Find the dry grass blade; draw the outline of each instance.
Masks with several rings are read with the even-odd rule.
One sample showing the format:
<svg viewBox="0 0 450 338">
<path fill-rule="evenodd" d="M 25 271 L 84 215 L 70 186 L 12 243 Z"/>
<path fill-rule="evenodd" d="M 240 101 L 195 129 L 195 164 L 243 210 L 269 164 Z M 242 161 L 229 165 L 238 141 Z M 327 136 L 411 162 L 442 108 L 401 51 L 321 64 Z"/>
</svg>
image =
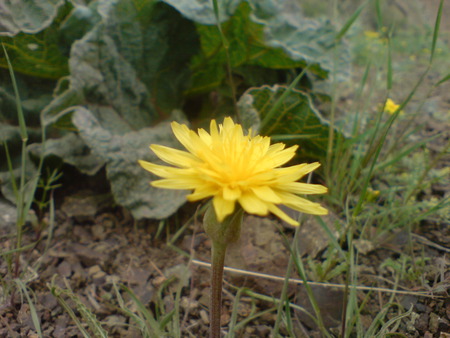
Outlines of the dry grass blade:
<svg viewBox="0 0 450 338">
<path fill-rule="evenodd" d="M 436 298 L 444 298 L 440 296 L 432 295 L 426 291 L 418 291 L 398 290 L 394 290 L 386 288 L 363 286 L 353 285 L 349 285 L 348 288 L 363 291 L 375 291 L 384 293 L 395 294 L 412 295 L 421 297 Z M 260 278 L 263 278 L 282 282 L 286 279 L 284 277 L 277 276 L 245 270 L 228 267 L 224 267 L 224 271 Z M 314 282 L 308 281 L 308 284 L 321 287 L 330 287 L 344 289 L 347 287 L 343 284 L 326 283 Z M 212 264 L 197 260 L 193 260 L 192 263 L 196 265 L 205 267 L 210 268 Z M 289 278 L 289 283 L 298 284 L 304 284 L 303 280 Z"/>
</svg>

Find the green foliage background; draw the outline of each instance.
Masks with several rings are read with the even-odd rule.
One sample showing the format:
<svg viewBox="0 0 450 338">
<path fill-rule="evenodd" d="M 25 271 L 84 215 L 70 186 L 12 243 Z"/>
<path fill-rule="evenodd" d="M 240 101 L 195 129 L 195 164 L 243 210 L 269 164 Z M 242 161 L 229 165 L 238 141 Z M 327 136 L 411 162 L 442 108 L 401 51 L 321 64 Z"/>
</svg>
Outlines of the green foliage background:
<svg viewBox="0 0 450 338">
<path fill-rule="evenodd" d="M 210 1 L 172 0 L 161 1 L 145 0 L 96 0 L 84 6 L 61 0 L 20 0 L 17 6 L 7 5 L 0 6 L 0 16 L 5 18 L 0 25 L 1 40 L 11 59 L 18 81 L 30 136 L 30 157 L 39 156 L 43 149 L 39 143 L 42 125 L 52 137 L 46 142 L 45 155 L 58 157 L 63 162 L 74 166 L 84 174 L 94 175 L 104 166 L 116 201 L 130 210 L 135 218 L 164 218 L 175 212 L 184 202 L 184 192 L 157 190 L 148 186 L 149 176 L 137 166 L 137 159 L 158 161 L 148 148 L 152 142 L 174 147 L 178 146 L 169 128 L 169 122 L 175 120 L 185 123 L 201 124 L 204 120 L 237 113 L 244 125 L 287 143 L 301 143 L 302 156 L 320 160 L 325 154 L 329 125 L 313 105 L 311 97 L 311 81 L 327 78 L 333 69 L 339 69 L 339 76 L 347 76 L 349 57 L 345 43 L 339 40 L 331 23 L 304 17 L 296 1 L 256 0 L 237 0 L 219 1 L 219 18 L 215 14 Z M 3 143 L 7 144 L 14 160 L 20 153 L 20 142 L 13 93 L 6 70 L 1 70 L 0 91 L 0 130 Z M 6 164 L 0 166 L 3 195 L 12 200 Z M 292 89 L 285 87 L 306 67 L 308 81 Z M 272 114 L 267 128 L 260 123 L 273 107 Z M 8 68 L 4 56 L 0 56 L 0 68 Z M 284 92 L 283 105 L 277 105 L 277 101 Z M 333 60 L 331 50 L 337 51 L 338 58 Z M 31 166 L 29 171 L 32 176 L 36 170 Z M 4 159 L 5 153 L 2 147 L 0 155 Z"/>
</svg>

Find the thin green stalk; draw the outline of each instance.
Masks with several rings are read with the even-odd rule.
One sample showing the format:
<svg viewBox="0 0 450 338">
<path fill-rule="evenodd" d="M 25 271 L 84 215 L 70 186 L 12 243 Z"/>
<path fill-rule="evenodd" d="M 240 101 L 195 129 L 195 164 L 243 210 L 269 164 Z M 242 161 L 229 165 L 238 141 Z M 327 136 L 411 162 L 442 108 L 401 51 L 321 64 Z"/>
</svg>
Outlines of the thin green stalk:
<svg viewBox="0 0 450 338">
<path fill-rule="evenodd" d="M 375 0 L 375 7 L 377 22 L 378 29 L 380 32 L 383 27 L 382 11 L 381 10 L 380 0 Z"/>
<path fill-rule="evenodd" d="M 253 297 L 262 301 L 278 304 L 281 302 L 284 303 L 284 301 L 279 299 L 278 299 L 268 296 L 254 292 L 248 289 L 243 290 L 247 296 Z M 317 322 L 313 315 L 312 315 L 302 307 L 293 303 L 290 303 L 290 308 L 294 309 L 304 314 L 314 322 L 316 323 Z M 269 313 L 270 312 L 274 311 L 277 309 L 270 309 Z"/>
<path fill-rule="evenodd" d="M 210 338 L 220 338 L 220 327 L 222 287 L 222 283 L 225 255 L 228 244 L 237 241 L 240 236 L 243 214 L 243 209 L 239 207 L 230 215 L 221 222 L 218 221 L 211 201 L 207 210 L 204 216 L 203 224 L 205 231 L 211 239 L 212 243 L 212 264 L 211 287 L 210 320 Z"/>
<path fill-rule="evenodd" d="M 322 316 L 319 305 L 316 300 L 312 289 L 308 282 L 304 266 L 302 260 L 299 256 L 298 250 L 298 246 L 294 244 L 295 256 L 300 258 L 294 260 L 296 267 L 298 273 L 303 282 L 309 300 L 316 315 L 315 322 L 324 338 L 325 337 L 331 337 L 327 331 L 323 322 Z"/>
<path fill-rule="evenodd" d="M 38 174 L 28 182 L 29 188 L 26 192 L 26 184 L 27 148 L 28 136 L 24 114 L 22 109 L 20 96 L 17 84 L 12 65 L 10 61 L 9 56 L 3 44 L 2 46 L 7 63 L 15 95 L 16 106 L 18 117 L 21 138 L 22 142 L 21 157 L 20 183 L 18 189 L 16 184 L 8 151 L 7 146 L 5 147 L 8 159 L 8 166 L 12 175 L 10 179 L 14 180 L 13 185 L 15 188 L 17 211 L 16 232 L 17 230 L 16 249 L 17 249 L 14 260 L 14 265 L 13 278 L 18 279 L 20 272 L 20 258 L 23 234 L 23 227 L 25 224 L 28 211 L 31 207 L 38 182 L 39 174 L 41 171 L 44 159 L 46 134 L 44 125 L 41 122 L 42 128 L 42 148 L 40 160 L 37 172 Z M 10 303 L 14 305 L 15 289 L 11 294 Z"/>
<path fill-rule="evenodd" d="M 354 273 L 355 269 L 354 268 L 354 253 L 353 238 L 355 231 L 355 225 L 354 219 L 351 219 L 350 225 L 347 234 L 347 240 L 349 248 L 349 253 L 348 257 L 347 264 L 350 268 L 346 270 L 345 283 L 344 296 L 343 303 L 341 334 L 342 338 L 346 336 L 346 327 L 348 319 L 347 318 L 348 314 L 347 312 L 349 299 L 349 295 L 350 289 L 349 291 L 350 280 L 355 283 L 354 278 L 355 278 Z M 352 292 L 356 292 L 353 289 Z"/>
<path fill-rule="evenodd" d="M 220 338 L 220 331 L 221 325 L 220 320 L 221 316 L 222 296 L 222 291 L 223 273 L 224 263 L 226 251 L 227 246 L 217 242 L 213 241 L 212 248 L 212 264 L 211 287 L 210 312 L 210 338 Z"/>
<path fill-rule="evenodd" d="M 262 311 L 255 314 L 253 313 L 256 311 L 252 311 L 252 314 L 246 318 L 236 325 L 235 330 L 236 331 L 245 328 L 245 327 L 247 324 L 248 323 L 259 318 L 276 310 L 274 307 Z M 249 294 L 249 290 L 244 291 L 249 295 L 251 296 L 256 294 Z M 232 336 L 228 337 L 230 338 L 234 337 Z"/>
<path fill-rule="evenodd" d="M 26 219 L 25 198 L 25 172 L 27 161 L 27 153 L 26 149 L 28 138 L 24 116 L 21 104 L 21 100 L 11 62 L 10 61 L 9 56 L 3 44 L 2 46 L 8 66 L 9 71 L 15 94 L 16 107 L 18 115 L 20 134 L 22 142 L 21 159 L 21 174 L 19 188 L 19 192 L 17 196 L 17 224 L 16 222 L 17 234 L 16 247 L 19 248 L 22 244 L 22 229 Z M 14 278 L 17 278 L 19 273 L 20 259 L 20 252 L 17 252 L 15 259 Z"/>
<path fill-rule="evenodd" d="M 132 290 L 126 286 L 120 283 L 119 287 L 126 292 L 126 293 L 131 299 L 136 307 L 138 314 L 134 315 L 135 310 L 128 313 L 130 317 L 135 319 L 137 323 L 141 322 L 147 331 L 150 335 L 154 335 L 158 337 L 163 337 L 164 333 L 161 328 L 160 324 L 153 316 L 149 309 L 146 308 Z M 119 301 L 119 304 L 122 310 L 129 310 L 124 303 Z M 116 291 L 117 296 L 120 301 L 120 292 Z M 173 282 L 173 278 L 165 282 L 169 283 Z M 133 313 L 133 315 L 130 314 Z"/>
<path fill-rule="evenodd" d="M 429 64 L 430 66 L 432 63 L 434 58 L 437 41 L 439 34 L 441 20 L 442 16 L 444 0 L 441 0 L 440 3 L 438 10 L 437 16 L 435 22 L 435 27 L 434 27 L 432 43 L 430 55 Z"/>
<path fill-rule="evenodd" d="M 18 200 L 19 192 L 19 188 L 18 190 L 16 179 L 14 174 L 13 165 L 11 161 L 11 157 L 9 153 L 9 149 L 6 141 L 5 140 L 4 145 L 5 153 L 9 172 L 11 177 L 11 182 L 14 194 L 16 200 Z"/>
<path fill-rule="evenodd" d="M 41 327 L 40 319 L 38 315 L 37 310 L 34 303 L 29 294 L 27 287 L 23 281 L 19 279 L 16 279 L 15 281 L 22 291 L 22 293 L 26 296 L 30 309 L 31 318 L 38 337 L 42 338 L 43 336 L 42 330 Z"/>
<path fill-rule="evenodd" d="M 288 263 L 285 274 L 285 279 L 283 285 L 282 291 L 280 297 L 280 301 L 277 307 L 277 314 L 276 319 L 272 333 L 273 337 L 277 337 L 279 330 L 282 317 L 282 313 L 284 304 L 283 300 L 287 299 L 287 295 L 289 283 L 289 279 L 292 274 L 292 272 L 294 265 L 293 255 L 291 254 L 289 258 Z M 295 246 L 298 241 L 298 236 L 300 227 L 296 227 L 294 236 L 292 242 L 292 246 Z"/>
<path fill-rule="evenodd" d="M 392 318 L 383 325 L 379 331 L 376 336 L 376 338 L 380 338 L 387 337 L 387 333 L 388 329 L 392 324 L 396 324 L 397 328 L 400 323 L 401 319 L 408 317 L 411 315 L 414 307 L 412 304 L 410 308 L 407 312 L 398 315 L 393 318 Z M 390 329 L 393 330 L 390 332 L 395 332 L 398 330 L 394 329 Z"/>
<path fill-rule="evenodd" d="M 387 89 L 388 93 L 391 91 L 393 82 L 393 76 L 392 57 L 391 37 L 391 36 L 390 32 L 387 39 L 387 85 Z"/>
<path fill-rule="evenodd" d="M 335 121 L 336 103 L 336 99 L 337 83 L 335 73 L 337 72 L 333 72 L 332 76 L 331 93 L 331 107 L 330 111 L 328 141 L 326 159 L 326 163 L 332 163 L 333 147 L 334 141 Z M 333 69 L 336 69 L 337 63 L 337 48 L 333 48 Z M 331 180 L 331 175 L 333 167 L 328 165 L 326 175 L 329 183 Z"/>
<path fill-rule="evenodd" d="M 364 8 L 370 0 L 366 0 L 363 4 L 361 4 L 347 21 L 336 35 L 335 39 L 336 41 L 337 42 L 342 39 L 354 23 L 361 13 Z M 333 16 L 336 17 L 337 15 L 337 1 L 334 1 L 334 11 Z"/>
<path fill-rule="evenodd" d="M 180 301 L 184 285 L 188 285 L 189 273 L 189 266 L 185 267 L 183 272 L 180 277 L 177 287 L 175 298 L 175 302 L 174 307 L 173 316 L 176 320 L 172 320 L 173 325 L 173 338 L 177 338 L 181 337 L 180 323 L 181 322 L 177 319 L 180 318 Z M 188 314 L 188 311 L 186 311 L 186 314 Z"/>
<path fill-rule="evenodd" d="M 241 295 L 245 289 L 246 288 L 240 288 L 236 294 L 234 298 L 232 313 L 229 326 L 229 333 L 226 338 L 234 338 L 235 336 L 235 330 L 238 314 L 238 306 L 240 302 L 241 296 Z"/>
<path fill-rule="evenodd" d="M 366 86 L 368 79 L 371 67 L 371 63 L 369 61 L 366 67 L 356 96 L 357 98 L 354 102 L 360 102 L 364 100 L 361 100 L 363 91 Z M 357 107 L 353 122 L 352 135 L 353 136 L 357 135 L 359 133 L 360 125 L 360 111 L 361 111 L 360 107 Z"/>
</svg>

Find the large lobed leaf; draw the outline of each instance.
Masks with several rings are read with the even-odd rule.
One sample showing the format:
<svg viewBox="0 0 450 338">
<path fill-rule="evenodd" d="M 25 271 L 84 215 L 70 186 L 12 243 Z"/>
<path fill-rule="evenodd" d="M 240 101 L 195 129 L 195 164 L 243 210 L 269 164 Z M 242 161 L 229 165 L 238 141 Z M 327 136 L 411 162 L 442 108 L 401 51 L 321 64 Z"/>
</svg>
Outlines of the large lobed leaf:
<svg viewBox="0 0 450 338">
<path fill-rule="evenodd" d="M 217 23 L 217 18 L 214 9 L 213 0 L 161 0 L 164 2 L 174 7 L 185 16 L 191 20 L 204 25 L 212 25 Z M 220 22 L 228 20 L 234 13 L 237 6 L 242 0 L 217 0 L 218 9 Z"/>
<path fill-rule="evenodd" d="M 63 50 L 71 48 L 63 39 L 59 30 L 61 22 L 71 7 L 61 0 L 13 0 L 0 1 L 0 41 L 4 46 L 14 66 L 14 71 L 38 78 L 57 79 L 68 73 L 68 59 Z M 8 67 L 5 57 L 0 52 L 0 67 L 7 69 Z"/>
<path fill-rule="evenodd" d="M 132 2 L 124 0 L 103 0 L 98 2 L 96 9 L 102 19 L 83 38 L 75 42 L 72 48 L 69 62 L 70 70 L 69 84 L 46 109 L 43 116 L 45 124 L 53 123 L 61 117 L 60 112 L 74 105 L 88 103 L 88 107 L 106 128 L 119 132 L 139 129 L 169 115 L 172 110 L 181 106 L 183 89 L 187 87 L 187 80 L 189 76 L 188 61 L 199 49 L 194 25 L 182 17 L 170 7 L 151 1 Z M 79 20 L 71 16 L 68 20 Z M 105 111 L 112 116 L 105 116 Z"/>
<path fill-rule="evenodd" d="M 115 133 L 102 126 L 92 113 L 80 106 L 74 114 L 73 121 L 85 142 L 106 162 L 106 168 L 107 176 L 111 183 L 111 187 L 116 201 L 130 210 L 136 219 L 149 218 L 164 218 L 174 213 L 186 200 L 186 192 L 160 189 L 149 186 L 151 176 L 138 165 L 138 160 L 144 159 L 153 162 L 159 162 L 156 156 L 150 150 L 148 146 L 155 143 L 177 148 L 177 143 L 171 135 L 170 123 L 161 123 L 152 128 L 144 128 L 137 131 L 132 131 L 122 134 Z"/>
<path fill-rule="evenodd" d="M 188 90 L 189 95 L 207 92 L 219 86 L 226 79 L 226 63 L 228 58 L 232 68 L 251 65 L 274 69 L 288 69 L 308 66 L 311 72 L 322 78 L 327 77 L 330 72 L 337 70 L 338 75 L 347 75 L 349 67 L 349 52 L 344 43 L 336 43 L 336 31 L 329 21 L 320 21 L 304 17 L 297 1 L 293 0 L 282 1 L 270 0 L 257 0 L 225 2 L 217 1 L 222 5 L 219 9 L 221 19 L 229 19 L 221 23 L 221 28 L 226 40 L 227 48 L 225 47 L 219 29 L 213 24 L 217 24 L 211 2 L 204 1 L 164 0 L 169 4 L 173 6 L 184 15 L 197 23 L 197 28 L 201 41 L 202 53 L 195 57 L 191 65 L 193 72 L 192 86 Z M 338 48 L 336 60 L 334 60 L 334 48 Z"/>
<path fill-rule="evenodd" d="M 166 124 L 158 124 L 155 128 L 150 128 L 154 123 L 170 117 L 173 110 L 181 106 L 190 72 L 187 63 L 199 47 L 194 25 L 169 6 L 151 1 L 101 0 L 88 10 L 96 10 L 100 19 L 84 36 L 73 44 L 69 60 L 70 77 L 61 80 L 57 96 L 43 112 L 43 124 L 76 129 L 93 154 L 100 158 L 98 164 L 106 163 L 106 170 L 116 201 L 129 209 L 136 218 L 166 218 L 185 202 L 184 193 L 177 191 L 161 191 L 151 188 L 148 184 L 150 177 L 138 164 L 136 160 L 147 158 L 151 153 L 148 147 L 151 143 L 159 143 L 173 146 L 173 135 Z M 52 147 L 51 153 L 62 157 L 68 163 L 73 164 L 85 172 L 96 172 L 95 157 L 89 157 L 94 161 L 86 167 L 74 154 L 69 144 L 65 142 L 58 151 Z M 74 26 L 84 18 L 74 11 L 67 20 Z"/>
<path fill-rule="evenodd" d="M 349 49 L 345 42 L 341 41 L 337 42 L 336 36 L 338 32 L 329 20 L 318 20 L 305 17 L 301 9 L 298 1 L 292 0 L 283 1 L 271 0 L 250 0 L 252 7 L 251 20 L 264 26 L 265 41 L 268 46 L 275 48 L 281 48 L 293 61 L 301 61 L 310 66 L 310 70 L 320 77 L 326 77 L 328 73 L 335 72 L 341 76 L 347 76 L 349 71 L 350 63 L 350 58 Z"/>
<path fill-rule="evenodd" d="M 197 24 L 197 30 L 200 36 L 201 41 L 202 53 L 196 56 L 193 60 L 191 66 L 193 73 L 192 84 L 188 91 L 189 94 L 195 94 L 209 91 L 219 86 L 226 79 L 226 66 L 228 57 L 231 66 L 236 73 L 238 67 L 249 66 L 258 66 L 266 68 L 279 69 L 286 69 L 306 66 L 303 61 L 297 61 L 293 60 L 280 49 L 275 49 L 268 46 L 264 40 L 264 26 L 250 20 L 251 8 L 245 1 L 237 9 L 232 17 L 226 22 L 222 23 L 222 30 L 226 38 L 228 46 L 228 51 L 224 48 L 220 33 L 216 26 Z"/>
<path fill-rule="evenodd" d="M 0 3 L 0 36 L 14 36 L 20 32 L 29 33 L 35 33 L 39 32 L 50 25 L 53 21 L 57 14 L 58 8 L 66 1 L 62 0 L 2 0 Z"/>
</svg>

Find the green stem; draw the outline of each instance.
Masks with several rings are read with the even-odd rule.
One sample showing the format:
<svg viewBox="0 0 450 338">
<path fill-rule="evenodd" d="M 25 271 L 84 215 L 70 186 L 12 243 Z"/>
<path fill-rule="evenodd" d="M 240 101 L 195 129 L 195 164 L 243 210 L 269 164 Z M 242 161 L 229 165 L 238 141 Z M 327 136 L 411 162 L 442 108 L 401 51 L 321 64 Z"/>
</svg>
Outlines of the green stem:
<svg viewBox="0 0 450 338">
<path fill-rule="evenodd" d="M 220 334 L 221 322 L 220 324 L 222 301 L 221 302 L 222 295 L 222 291 L 223 273 L 225 256 L 227 245 L 216 242 L 213 241 L 212 248 L 212 264 L 211 287 L 210 312 L 210 338 L 220 338 Z"/>
</svg>

